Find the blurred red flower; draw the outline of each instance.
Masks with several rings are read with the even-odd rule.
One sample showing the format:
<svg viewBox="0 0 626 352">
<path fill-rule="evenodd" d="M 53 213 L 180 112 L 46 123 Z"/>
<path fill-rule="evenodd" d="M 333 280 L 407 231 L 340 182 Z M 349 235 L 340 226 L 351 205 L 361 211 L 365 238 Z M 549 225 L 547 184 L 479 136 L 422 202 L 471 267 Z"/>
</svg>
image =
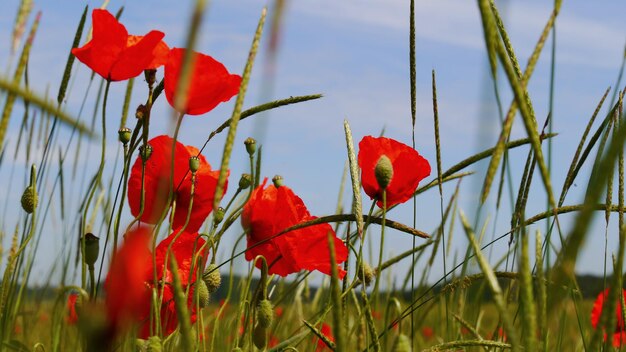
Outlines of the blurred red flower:
<svg viewBox="0 0 626 352">
<path fill-rule="evenodd" d="M 170 49 L 166 43 L 161 40 L 152 51 L 153 57 L 152 61 L 147 65 L 145 69 L 156 69 L 166 64 L 169 56 Z M 130 46 L 134 45 L 144 38 L 144 36 L 128 35 L 127 45 Z"/>
<path fill-rule="evenodd" d="M 617 317 L 617 324 L 615 328 L 613 333 L 612 342 L 614 347 L 619 347 L 626 344 L 626 330 L 622 313 L 621 305 L 620 301 L 616 301 L 616 309 L 615 313 Z M 593 329 L 597 328 L 600 322 L 603 306 L 605 301 L 609 294 L 609 289 L 606 289 L 597 296 L 596 300 L 592 309 L 591 316 L 591 322 Z M 626 290 L 622 290 L 622 294 L 626 300 Z M 604 337 L 605 341 L 607 337 L 605 332 Z"/>
<path fill-rule="evenodd" d="M 428 161 L 421 156 L 412 148 L 395 140 L 384 137 L 379 137 L 365 136 L 359 143 L 358 163 L 362 171 L 361 176 L 361 180 L 364 191 L 371 198 L 376 200 L 378 207 L 382 208 L 383 204 L 382 200 L 383 190 L 379 185 L 375 175 L 375 168 L 382 156 L 386 156 L 390 160 L 393 167 L 393 173 L 390 181 L 386 188 L 386 204 L 388 208 L 394 205 L 402 203 L 411 198 L 421 180 L 430 175 L 431 169 Z"/>
<path fill-rule="evenodd" d="M 76 311 L 76 304 L 79 297 L 79 293 L 73 292 L 68 295 L 67 306 L 68 311 L 68 315 L 66 318 L 66 320 L 69 325 L 73 325 L 77 323 L 79 318 L 78 319 L 78 315 Z"/>
<path fill-rule="evenodd" d="M 144 36 L 136 37 L 129 36 L 125 27 L 111 14 L 107 10 L 95 9 L 92 13 L 93 37 L 84 47 L 72 49 L 72 53 L 78 59 L 104 78 L 111 81 L 119 81 L 135 77 L 148 68 L 158 63 L 156 56 L 160 51 L 157 47 L 161 45 L 165 33 L 158 31 L 151 31 Z"/>
<path fill-rule="evenodd" d="M 247 234 L 247 243 L 248 249 L 245 256 L 248 261 L 252 260 L 258 255 L 263 255 L 268 263 L 270 273 L 283 276 L 303 270 L 317 270 L 328 275 L 332 274 L 327 236 L 331 232 L 334 240 L 336 263 L 341 263 L 346 260 L 348 251 L 343 242 L 337 238 L 333 229 L 329 224 L 323 224 L 307 227 L 289 232 L 274 238 L 271 238 L 283 230 L 299 223 L 315 219 L 308 211 L 302 200 L 287 186 L 276 187 L 272 184 L 265 189 L 266 180 L 253 191 L 242 212 L 242 225 Z M 339 268 L 339 277 L 343 278 L 345 272 Z M 258 261 L 256 266 L 262 265 Z"/>
<path fill-rule="evenodd" d="M 210 56 L 195 52 L 193 54 L 193 70 L 191 76 L 191 81 L 187 90 L 185 107 L 180 112 L 191 115 L 199 115 L 210 111 L 216 107 L 219 103 L 228 101 L 238 93 L 241 80 L 239 75 L 229 73 L 224 65 L 214 59 Z M 175 95 L 182 67 L 183 59 L 186 49 L 177 48 L 173 48 L 170 52 L 168 61 L 165 65 L 164 89 L 166 97 L 171 106 L 176 108 L 175 103 Z"/>
<path fill-rule="evenodd" d="M 173 275 L 170 269 L 170 262 L 174 257 L 179 268 L 177 274 L 181 282 L 182 287 L 185 292 L 189 285 L 188 302 L 187 308 L 190 314 L 190 319 L 193 324 L 196 320 L 196 306 L 193 302 L 195 280 L 197 271 L 203 272 L 208 252 L 208 247 L 203 247 L 206 241 L 196 233 L 183 232 L 176 236 L 180 232 L 178 228 L 156 246 L 155 253 L 157 281 L 161 286 L 156 287 L 159 291 L 163 289 L 163 294 L 160 315 L 161 329 L 164 336 L 171 334 L 176 328 L 178 324 L 178 318 L 174 298 Z M 144 323 L 139 332 L 139 337 L 146 338 L 150 336 L 150 317 L 149 313 L 144 316 Z M 145 283 L 151 288 L 155 288 L 152 268 L 144 274 Z M 170 253 L 167 257 L 168 262 L 166 264 L 166 255 L 170 243 L 172 244 Z M 146 305 L 150 304 L 148 299 Z"/>
<path fill-rule="evenodd" d="M 146 273 L 152 271 L 152 255 L 149 249 L 149 244 L 151 236 L 151 230 L 146 227 L 138 227 L 125 234 L 123 243 L 119 248 L 110 266 L 104 285 L 106 292 L 105 303 L 108 320 L 114 330 L 127 324 L 139 322 L 145 315 L 149 314 L 151 293 L 146 286 Z"/>
<path fill-rule="evenodd" d="M 428 326 L 424 326 L 423 328 L 422 326 L 421 332 L 422 336 L 428 341 L 429 340 L 434 336 L 434 329 Z"/>
<path fill-rule="evenodd" d="M 334 336 L 333 336 L 331 327 L 327 324 L 323 323 L 321 328 L 320 331 L 329 341 L 334 342 L 335 342 Z M 323 340 L 317 338 L 317 343 L 316 352 L 321 352 L 326 350 L 330 350 Z"/>
<path fill-rule="evenodd" d="M 152 148 L 152 154 L 146 162 L 143 185 L 144 189 L 144 209 L 140 220 L 150 224 L 155 224 L 169 205 L 166 201 L 172 184 L 173 196 L 177 203 L 173 219 L 172 228 L 183 227 L 189 211 L 189 206 L 191 199 L 191 173 L 186 172 L 189 168 L 189 157 L 198 155 L 200 166 L 196 173 L 195 190 L 189 221 L 185 230 L 189 232 L 195 232 L 199 230 L 205 220 L 212 211 L 213 200 L 219 174 L 219 170 L 211 170 L 211 166 L 195 147 L 185 146 L 177 140 L 174 152 L 174 183 L 171 183 L 170 172 L 172 164 L 172 157 L 173 139 L 165 134 L 151 139 L 148 143 Z M 142 159 L 138 157 L 131 169 L 128 185 L 128 199 L 132 216 L 138 216 L 140 212 L 142 181 Z"/>
</svg>

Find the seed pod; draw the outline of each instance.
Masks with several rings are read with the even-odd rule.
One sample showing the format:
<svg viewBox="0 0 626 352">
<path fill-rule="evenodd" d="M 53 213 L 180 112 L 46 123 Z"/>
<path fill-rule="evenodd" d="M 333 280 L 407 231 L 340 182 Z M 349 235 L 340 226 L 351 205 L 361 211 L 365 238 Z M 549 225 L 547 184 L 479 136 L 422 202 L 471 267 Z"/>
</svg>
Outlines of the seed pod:
<svg viewBox="0 0 626 352">
<path fill-rule="evenodd" d="M 390 159 L 386 155 L 382 155 L 379 159 L 376 165 L 374 170 L 376 179 L 381 189 L 386 189 L 390 182 L 393 176 L 393 166 Z"/>
<path fill-rule="evenodd" d="M 282 186 L 283 184 L 283 177 L 279 175 L 275 175 L 272 179 L 272 183 L 273 182 L 275 187 L 278 188 Z"/>
<path fill-rule="evenodd" d="M 142 146 L 139 148 L 140 155 L 142 159 L 143 162 L 146 162 L 150 157 L 152 153 L 153 149 L 151 145 L 147 144 Z"/>
<path fill-rule="evenodd" d="M 252 181 L 252 176 L 249 174 L 242 174 L 240 179 L 239 182 L 239 188 L 242 190 L 246 189 L 251 185 Z"/>
<path fill-rule="evenodd" d="M 196 156 L 191 156 L 189 159 L 189 168 L 192 173 L 194 173 L 199 169 L 200 165 L 200 159 Z"/>
<path fill-rule="evenodd" d="M 85 241 L 85 262 L 90 268 L 94 265 L 98 258 L 99 252 L 99 238 L 91 233 L 84 234 L 83 240 Z"/>
<path fill-rule="evenodd" d="M 225 215 L 225 211 L 224 208 L 220 207 L 217 208 L 219 209 L 214 210 L 213 215 L 214 224 L 217 225 L 222 222 L 223 219 Z"/>
<path fill-rule="evenodd" d="M 254 155 L 254 154 L 256 151 L 256 141 L 254 138 L 248 137 L 244 142 L 246 150 L 250 156 Z"/>
<path fill-rule="evenodd" d="M 30 214 L 34 211 L 37 206 L 38 202 L 38 197 L 34 187 L 30 186 L 28 186 L 24 191 L 21 198 L 21 203 L 22 207 L 26 212 Z"/>
<path fill-rule="evenodd" d="M 123 144 L 127 144 L 130 140 L 132 136 L 132 130 L 129 128 L 123 127 L 118 130 L 118 137 L 119 141 Z"/>
</svg>

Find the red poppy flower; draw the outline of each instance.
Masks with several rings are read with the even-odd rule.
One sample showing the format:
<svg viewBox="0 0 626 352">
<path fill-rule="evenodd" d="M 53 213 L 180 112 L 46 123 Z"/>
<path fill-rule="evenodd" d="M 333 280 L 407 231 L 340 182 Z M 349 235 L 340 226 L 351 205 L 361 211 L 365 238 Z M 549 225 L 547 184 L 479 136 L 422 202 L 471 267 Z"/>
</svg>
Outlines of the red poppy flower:
<svg viewBox="0 0 626 352">
<path fill-rule="evenodd" d="M 161 43 L 164 33 L 159 31 L 150 31 L 147 35 L 137 38 L 130 38 L 126 29 L 115 17 L 105 10 L 95 9 L 92 13 L 93 35 L 92 40 L 80 48 L 72 48 L 72 53 L 78 59 L 104 78 L 111 81 L 119 81 L 135 77 L 155 63 L 155 50 Z"/>
<path fill-rule="evenodd" d="M 335 242 L 335 255 L 337 263 L 343 263 L 347 258 L 348 250 L 342 241 L 335 236 L 335 232 L 329 224 L 323 224 L 307 227 L 289 232 L 274 238 L 280 231 L 299 223 L 314 219 L 308 211 L 302 200 L 288 187 L 284 186 L 276 187 L 272 184 L 265 189 L 266 180 L 253 191 L 242 212 L 242 224 L 247 233 L 247 243 L 249 250 L 245 252 L 247 261 L 253 260 L 257 255 L 263 255 L 267 261 L 270 273 L 282 276 L 303 270 L 317 270 L 330 276 L 331 268 L 327 235 L 332 232 Z M 346 275 L 344 271 L 338 267 L 340 277 Z M 271 238 L 271 240 L 260 243 Z"/>
<path fill-rule="evenodd" d="M 171 205 L 167 203 L 170 186 L 174 192 L 174 198 L 177 202 L 176 209 L 173 219 L 172 228 L 183 227 L 189 212 L 189 206 L 191 199 L 191 175 L 189 171 L 189 157 L 198 155 L 198 149 L 177 142 L 174 151 L 174 183 L 171 183 L 170 172 L 172 165 L 172 158 L 173 138 L 163 135 L 151 139 L 148 143 L 152 148 L 152 153 L 145 166 L 143 187 L 144 191 L 144 209 L 141 217 L 141 221 L 152 224 L 156 223 L 166 209 Z M 211 212 L 217 181 L 219 174 L 219 170 L 213 170 L 203 155 L 199 155 L 200 166 L 196 173 L 195 189 L 190 217 L 186 230 L 190 232 L 196 232 Z M 132 215 L 138 216 L 140 212 L 142 184 L 142 159 L 138 157 L 131 170 L 128 185 L 128 199 Z"/>
<path fill-rule="evenodd" d="M 431 339 L 434 335 L 434 331 L 431 327 L 427 326 L 425 326 L 421 329 L 421 333 L 422 335 L 427 341 Z"/>
<path fill-rule="evenodd" d="M 70 325 L 75 325 L 78 321 L 79 318 L 76 309 L 76 304 L 79 297 L 79 294 L 75 292 L 68 294 L 67 307 L 68 311 L 68 315 L 66 318 L 67 323 Z"/>
<path fill-rule="evenodd" d="M 156 69 L 164 65 L 167 61 L 169 54 L 170 49 L 165 42 L 161 40 L 152 51 L 153 57 L 152 61 L 147 65 L 145 69 Z M 128 35 L 127 46 L 131 46 L 134 45 L 144 38 L 144 36 Z"/>
<path fill-rule="evenodd" d="M 327 324 L 325 323 L 324 322 L 320 331 L 329 341 L 334 342 L 335 342 L 334 336 L 332 335 L 332 331 L 331 327 Z M 317 343 L 316 352 L 321 352 L 327 350 L 329 350 L 328 346 L 324 343 L 324 341 L 318 338 Z"/>
<path fill-rule="evenodd" d="M 386 188 L 386 203 L 387 207 L 404 202 L 411 198 L 418 185 L 421 180 L 430 175 L 431 169 L 428 161 L 421 156 L 413 148 L 389 138 L 366 136 L 359 143 L 358 163 L 362 171 L 361 180 L 365 193 L 373 199 L 377 199 L 377 205 L 381 208 L 383 207 L 382 200 L 383 190 L 379 184 L 375 175 L 375 168 L 381 157 L 386 156 L 389 160 L 393 168 L 393 172 L 389 183 Z"/>
<path fill-rule="evenodd" d="M 111 264 L 104 286 L 107 294 L 105 300 L 107 316 L 112 327 L 116 329 L 121 325 L 140 321 L 142 317 L 149 313 L 151 292 L 146 287 L 146 272 L 152 272 L 152 257 L 149 247 L 151 235 L 151 229 L 144 227 L 138 227 L 125 235 L 123 244 L 119 248 Z"/>
<path fill-rule="evenodd" d="M 169 262 L 174 257 L 179 268 L 177 273 L 184 291 L 186 291 L 189 284 L 188 307 L 191 323 L 196 322 L 196 306 L 193 302 L 194 285 L 196 278 L 196 272 L 204 269 L 208 252 L 208 247 L 203 247 L 206 241 L 196 233 L 184 232 L 177 236 L 180 230 L 176 229 L 165 239 L 158 244 L 155 251 L 157 282 L 165 286 L 157 287 L 163 291 L 160 319 L 163 334 L 167 336 L 175 330 L 178 324 L 178 318 L 174 298 L 173 278 Z M 150 337 L 150 318 L 148 313 L 144 318 L 144 323 L 140 330 L 139 337 L 144 338 Z M 152 288 L 154 284 L 152 268 L 145 274 L 147 285 Z M 166 264 L 166 255 L 170 243 L 172 243 L 171 251 Z"/>
<path fill-rule="evenodd" d="M 191 115 L 199 115 L 208 112 L 216 107 L 219 103 L 228 101 L 238 93 L 241 80 L 239 75 L 229 73 L 224 65 L 209 56 L 194 51 L 193 58 L 194 65 L 190 84 L 187 91 L 186 102 L 181 112 Z M 175 107 L 175 94 L 180 76 L 185 49 L 177 48 L 173 48 L 170 52 L 169 58 L 165 66 L 164 88 L 166 97 L 171 106 Z"/>
<path fill-rule="evenodd" d="M 613 333 L 612 342 L 614 347 L 619 347 L 626 344 L 626 331 L 624 322 L 622 312 L 620 301 L 617 301 L 616 311 L 615 313 L 617 317 L 617 324 L 615 328 Z M 598 295 L 592 309 L 591 316 L 591 320 L 592 326 L 595 330 L 599 324 L 605 299 L 609 296 L 609 289 L 606 289 Z M 622 294 L 624 295 L 624 299 L 626 299 L 626 290 L 622 290 Z M 605 341 L 607 337 L 605 332 L 604 337 Z"/>
</svg>

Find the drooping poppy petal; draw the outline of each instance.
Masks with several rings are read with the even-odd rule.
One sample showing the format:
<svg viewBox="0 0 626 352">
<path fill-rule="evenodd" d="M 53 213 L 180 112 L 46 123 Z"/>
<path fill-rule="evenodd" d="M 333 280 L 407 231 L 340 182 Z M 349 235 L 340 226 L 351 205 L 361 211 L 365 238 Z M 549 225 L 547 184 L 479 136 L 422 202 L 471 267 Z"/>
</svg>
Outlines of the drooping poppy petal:
<svg viewBox="0 0 626 352">
<path fill-rule="evenodd" d="M 72 53 L 78 59 L 104 78 L 111 81 L 125 80 L 137 76 L 154 61 L 154 51 L 164 37 L 164 33 L 157 31 L 151 31 L 136 42 L 131 40 L 129 45 L 129 36 L 125 27 L 108 11 L 100 9 L 96 9 L 92 11 L 93 34 L 92 40 L 80 48 L 72 48 Z"/>
<path fill-rule="evenodd" d="M 124 242 L 119 248 L 112 262 L 104 285 L 106 292 L 105 302 L 108 320 L 115 329 L 121 325 L 139 322 L 144 315 L 149 314 L 151 293 L 146 284 L 146 272 L 150 272 L 152 267 L 152 257 L 149 246 L 152 231 L 146 227 L 138 227 L 126 234 L 124 238 Z"/>
<path fill-rule="evenodd" d="M 314 219 L 307 210 L 302 200 L 287 186 L 276 187 L 272 185 L 265 188 L 266 180 L 253 191 L 242 212 L 242 225 L 247 232 L 248 249 L 245 256 L 248 261 L 252 260 L 258 255 L 263 255 L 268 263 L 270 273 L 283 276 L 303 270 L 316 270 L 329 275 L 331 274 L 330 254 L 327 237 L 330 233 L 334 237 L 336 263 L 341 263 L 347 259 L 347 248 L 343 242 L 337 238 L 331 226 L 327 224 L 322 224 L 291 231 L 276 237 L 281 231 L 299 223 Z M 346 273 L 338 267 L 340 278 Z"/>
<path fill-rule="evenodd" d="M 617 323 L 612 334 L 612 342 L 614 347 L 619 347 L 626 344 L 626 331 L 620 301 L 617 301 L 615 312 L 617 319 Z M 600 321 L 605 300 L 608 298 L 610 289 L 606 289 L 598 295 L 592 309 L 591 316 L 591 324 L 594 329 L 598 327 Z M 626 298 L 626 290 L 621 290 L 625 300 Z M 605 332 L 604 336 L 605 342 L 608 337 Z"/>
<path fill-rule="evenodd" d="M 164 65 L 167 61 L 169 54 L 170 49 L 165 42 L 161 40 L 155 47 L 152 52 L 153 56 L 152 60 L 146 67 L 146 69 L 156 69 Z M 127 46 L 131 46 L 137 44 L 144 36 L 129 35 L 127 41 Z"/>
<path fill-rule="evenodd" d="M 210 56 L 195 52 L 193 54 L 193 71 L 191 75 L 191 81 L 186 92 L 186 101 L 183 108 L 180 112 L 191 115 L 199 115 L 210 111 L 216 107 L 219 103 L 228 101 L 238 93 L 241 80 L 240 75 L 230 74 L 223 64 L 214 59 Z M 166 97 L 171 106 L 175 108 L 175 95 L 182 68 L 183 58 L 185 54 L 185 49 L 177 48 L 173 48 L 170 52 L 169 58 L 165 66 L 164 88 Z"/>
<path fill-rule="evenodd" d="M 386 204 L 388 208 L 396 204 L 403 203 L 412 197 L 414 192 L 422 179 L 430 175 L 431 169 L 428 161 L 421 156 L 413 148 L 389 138 L 366 136 L 359 143 L 358 163 L 362 171 L 361 176 L 361 183 L 366 194 L 377 201 L 378 207 L 382 208 L 383 204 L 382 200 L 383 190 L 376 179 L 375 170 L 377 164 L 383 155 L 390 160 L 393 167 L 393 171 L 391 179 L 385 190 L 386 192 Z"/>
</svg>

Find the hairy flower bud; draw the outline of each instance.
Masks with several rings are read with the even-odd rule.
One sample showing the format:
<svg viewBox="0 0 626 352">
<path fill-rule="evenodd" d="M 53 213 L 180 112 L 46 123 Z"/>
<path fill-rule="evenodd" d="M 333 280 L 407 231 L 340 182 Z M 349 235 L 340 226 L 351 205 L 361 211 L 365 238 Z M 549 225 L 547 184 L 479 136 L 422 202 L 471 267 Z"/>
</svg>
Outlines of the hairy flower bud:
<svg viewBox="0 0 626 352">
<path fill-rule="evenodd" d="M 256 141 L 254 138 L 248 137 L 244 142 L 246 150 L 250 156 L 254 155 L 254 154 L 256 151 Z"/>
<path fill-rule="evenodd" d="M 275 187 L 278 188 L 282 186 L 283 186 L 283 177 L 279 175 L 275 175 L 272 179 L 272 183 L 273 182 Z"/>
<path fill-rule="evenodd" d="M 123 127 L 118 130 L 118 138 L 121 143 L 125 145 L 126 144 L 130 141 L 132 134 L 132 130 L 129 128 Z"/>
<path fill-rule="evenodd" d="M 266 299 L 262 299 L 259 303 L 257 307 L 257 321 L 258 325 L 268 329 L 271 326 L 273 319 L 274 312 L 273 307 L 270 301 Z"/>
<path fill-rule="evenodd" d="M 266 328 L 261 326 L 262 325 L 257 325 L 254 329 L 252 337 L 253 337 L 253 342 L 255 346 L 261 350 L 264 350 L 267 344 L 267 330 Z"/>
<path fill-rule="evenodd" d="M 366 285 L 364 286 L 368 286 L 370 285 L 372 281 L 374 276 L 374 272 L 370 265 L 368 263 L 364 262 L 363 262 L 362 267 L 358 270 L 357 277 Z"/>
<path fill-rule="evenodd" d="M 24 191 L 21 198 L 21 203 L 22 207 L 26 212 L 30 214 L 34 211 L 37 206 L 38 202 L 38 196 L 36 192 L 34 187 L 30 186 L 28 186 Z"/>
<path fill-rule="evenodd" d="M 209 264 L 209 265 L 204 272 L 202 278 L 206 285 L 208 293 L 213 293 L 217 291 L 221 284 L 221 275 L 217 269 L 215 264 Z"/>
<path fill-rule="evenodd" d="M 195 296 L 200 308 L 203 308 L 209 305 L 209 291 L 207 285 L 204 280 L 198 280 L 197 283 L 195 293 L 194 291 Z"/>
<path fill-rule="evenodd" d="M 406 335 L 401 333 L 396 338 L 393 344 L 391 351 L 394 352 L 410 352 L 412 351 L 411 342 L 410 338 Z"/>
<path fill-rule="evenodd" d="M 376 165 L 374 170 L 376 179 L 379 185 L 382 189 L 386 189 L 390 182 L 393 176 L 393 166 L 390 159 L 386 155 L 382 155 L 379 159 Z"/>
</svg>

